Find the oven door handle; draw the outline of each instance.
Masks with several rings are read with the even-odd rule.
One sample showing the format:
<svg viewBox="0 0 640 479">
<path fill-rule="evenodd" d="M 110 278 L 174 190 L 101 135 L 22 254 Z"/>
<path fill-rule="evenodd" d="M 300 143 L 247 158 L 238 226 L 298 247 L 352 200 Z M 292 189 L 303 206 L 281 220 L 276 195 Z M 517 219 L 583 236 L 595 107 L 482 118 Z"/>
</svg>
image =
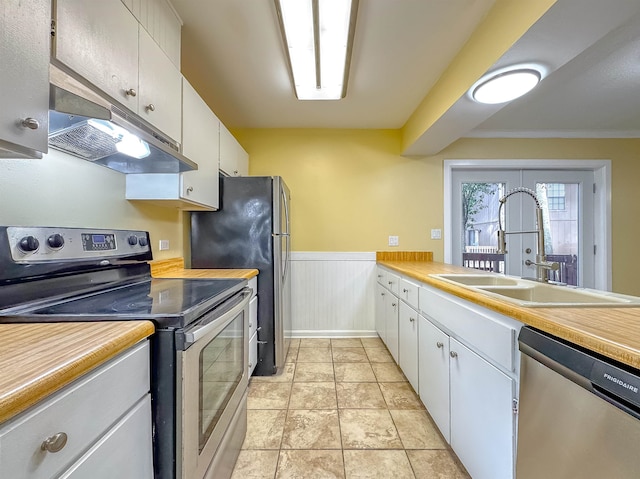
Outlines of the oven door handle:
<svg viewBox="0 0 640 479">
<path fill-rule="evenodd" d="M 189 330 L 184 332 L 184 348 L 185 350 L 193 344 L 215 330 L 223 327 L 231 320 L 237 316 L 247 305 L 252 295 L 252 289 L 246 287 L 237 295 L 226 303 L 223 303 L 218 309 L 226 310 L 219 316 L 214 316 L 205 323 L 197 326 Z M 215 314 L 215 310 L 212 312 Z"/>
</svg>

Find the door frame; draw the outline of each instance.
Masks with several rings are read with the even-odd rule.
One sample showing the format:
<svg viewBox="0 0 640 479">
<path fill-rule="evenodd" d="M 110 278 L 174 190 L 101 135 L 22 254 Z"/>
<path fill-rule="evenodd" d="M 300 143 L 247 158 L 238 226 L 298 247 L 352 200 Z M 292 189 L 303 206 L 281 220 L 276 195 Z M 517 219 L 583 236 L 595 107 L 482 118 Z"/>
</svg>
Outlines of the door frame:
<svg viewBox="0 0 640 479">
<path fill-rule="evenodd" d="M 610 291 L 612 286 L 612 255 L 611 246 L 612 242 L 611 223 L 611 160 L 597 159 L 588 160 L 584 159 L 569 160 L 565 159 L 513 160 L 481 159 L 445 159 L 444 164 L 444 259 L 445 263 L 451 263 L 452 259 L 452 196 L 452 171 L 460 169 L 531 169 L 592 170 L 594 174 L 595 189 L 594 200 L 594 243 L 596 247 L 594 263 L 595 289 Z"/>
</svg>

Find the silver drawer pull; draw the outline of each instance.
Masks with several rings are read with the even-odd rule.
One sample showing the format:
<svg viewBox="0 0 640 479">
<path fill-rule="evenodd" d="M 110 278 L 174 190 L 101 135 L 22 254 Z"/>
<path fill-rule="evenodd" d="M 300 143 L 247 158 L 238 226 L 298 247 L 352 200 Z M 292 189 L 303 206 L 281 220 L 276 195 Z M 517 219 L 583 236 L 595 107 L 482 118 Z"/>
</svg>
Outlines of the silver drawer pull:
<svg viewBox="0 0 640 479">
<path fill-rule="evenodd" d="M 39 128 L 39 123 L 36 119 L 29 117 L 22 120 L 21 119 L 21 124 L 23 127 L 35 130 Z"/>
<path fill-rule="evenodd" d="M 396 307 L 397 304 L 396 303 L 392 303 L 392 307 Z"/>
<path fill-rule="evenodd" d="M 403 288 L 403 292 L 405 293 L 409 292 L 409 290 L 405 288 Z"/>
<path fill-rule="evenodd" d="M 125 91 L 125 93 L 128 96 L 135 97 L 137 94 L 136 90 L 132 88 L 129 89 Z"/>
<path fill-rule="evenodd" d="M 151 112 L 155 111 L 155 105 L 151 103 L 145 107 L 145 109 L 147 112 Z"/>
<path fill-rule="evenodd" d="M 436 344 L 437 348 L 443 348 L 444 344 L 443 346 L 443 343 L 438 341 Z"/>
<path fill-rule="evenodd" d="M 450 351 L 450 357 L 452 358 L 456 358 L 458 357 L 458 353 L 454 351 Z"/>
<path fill-rule="evenodd" d="M 409 319 L 410 322 L 414 322 L 415 320 L 415 318 L 411 317 Z"/>
<path fill-rule="evenodd" d="M 66 433 L 60 432 L 56 434 L 49 437 L 42 442 L 41 446 L 41 450 L 46 451 L 53 453 L 61 451 L 65 447 L 68 438 Z"/>
</svg>

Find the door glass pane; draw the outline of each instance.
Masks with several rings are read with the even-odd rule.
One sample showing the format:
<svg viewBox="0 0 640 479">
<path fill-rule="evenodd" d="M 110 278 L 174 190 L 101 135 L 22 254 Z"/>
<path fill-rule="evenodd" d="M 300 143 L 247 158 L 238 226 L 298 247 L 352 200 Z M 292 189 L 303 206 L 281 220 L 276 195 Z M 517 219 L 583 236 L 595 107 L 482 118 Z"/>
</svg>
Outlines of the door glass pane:
<svg viewBox="0 0 640 479">
<path fill-rule="evenodd" d="M 549 271 L 549 279 L 573 285 L 578 285 L 579 235 L 579 183 L 536 183 L 536 192 L 542 204 L 545 235 L 545 252 L 548 261 L 558 262 L 560 266 L 559 271 Z"/>
<path fill-rule="evenodd" d="M 498 218 L 499 206 L 499 199 L 504 195 L 506 188 L 505 183 L 478 182 L 463 182 L 461 190 L 462 198 L 462 236 L 461 241 L 462 249 L 462 265 L 468 267 L 488 271 L 505 272 L 504 254 L 497 254 L 497 233 L 499 226 Z M 501 222 L 504 226 L 504 215 Z"/>
<path fill-rule="evenodd" d="M 212 433 L 222 413 L 242 378 L 244 353 L 243 346 L 243 313 L 241 313 L 206 346 L 200 353 L 200 377 L 199 426 L 200 433 L 199 442 L 199 448 L 201 452 Z"/>
</svg>

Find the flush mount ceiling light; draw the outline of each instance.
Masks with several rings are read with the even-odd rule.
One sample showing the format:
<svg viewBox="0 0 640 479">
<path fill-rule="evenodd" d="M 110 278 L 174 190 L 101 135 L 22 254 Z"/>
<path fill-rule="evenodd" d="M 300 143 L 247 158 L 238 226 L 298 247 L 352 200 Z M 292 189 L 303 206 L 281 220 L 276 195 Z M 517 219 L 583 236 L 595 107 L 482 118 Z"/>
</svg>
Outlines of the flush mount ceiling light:
<svg viewBox="0 0 640 479">
<path fill-rule="evenodd" d="M 295 89 L 296 97 L 300 100 L 337 100 L 344 98 L 346 94 L 357 12 L 359 0 L 275 0 L 276 8 L 290 71 Z"/>
<path fill-rule="evenodd" d="M 522 96 L 530 91 L 539 83 L 543 76 L 541 69 L 535 68 L 528 66 L 519 66 L 517 67 L 511 67 L 493 72 L 480 79 L 470 90 L 471 98 L 477 102 L 488 104 L 497 104 L 507 102 Z"/>
</svg>

